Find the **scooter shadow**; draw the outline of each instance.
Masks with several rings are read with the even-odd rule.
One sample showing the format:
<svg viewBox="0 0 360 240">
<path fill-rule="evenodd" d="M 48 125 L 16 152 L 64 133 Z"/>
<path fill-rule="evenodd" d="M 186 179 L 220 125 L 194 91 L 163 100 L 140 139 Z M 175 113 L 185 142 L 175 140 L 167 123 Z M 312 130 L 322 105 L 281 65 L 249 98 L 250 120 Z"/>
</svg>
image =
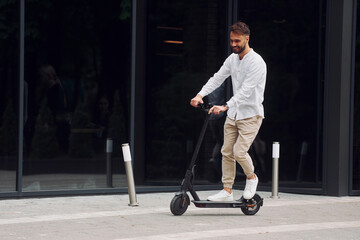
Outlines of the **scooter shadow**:
<svg viewBox="0 0 360 240">
<path fill-rule="evenodd" d="M 207 217 L 229 217 L 233 216 L 240 217 L 249 217 L 241 213 L 235 214 L 237 213 L 232 214 L 228 213 L 210 213 L 203 213 L 199 214 L 193 213 L 186 213 L 181 216 L 182 217 L 200 217 L 198 216 Z"/>
</svg>

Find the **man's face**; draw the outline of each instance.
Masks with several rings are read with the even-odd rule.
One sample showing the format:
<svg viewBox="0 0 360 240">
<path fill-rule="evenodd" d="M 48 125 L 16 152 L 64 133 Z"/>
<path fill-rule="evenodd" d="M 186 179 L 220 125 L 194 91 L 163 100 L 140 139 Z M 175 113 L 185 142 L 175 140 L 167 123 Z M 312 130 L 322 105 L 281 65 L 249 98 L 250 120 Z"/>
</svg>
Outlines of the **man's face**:
<svg viewBox="0 0 360 240">
<path fill-rule="evenodd" d="M 230 45 L 232 49 L 235 54 L 239 54 L 245 50 L 243 49 L 245 49 L 249 39 L 249 36 L 245 35 L 238 34 L 233 32 L 231 32 L 230 35 Z"/>
</svg>

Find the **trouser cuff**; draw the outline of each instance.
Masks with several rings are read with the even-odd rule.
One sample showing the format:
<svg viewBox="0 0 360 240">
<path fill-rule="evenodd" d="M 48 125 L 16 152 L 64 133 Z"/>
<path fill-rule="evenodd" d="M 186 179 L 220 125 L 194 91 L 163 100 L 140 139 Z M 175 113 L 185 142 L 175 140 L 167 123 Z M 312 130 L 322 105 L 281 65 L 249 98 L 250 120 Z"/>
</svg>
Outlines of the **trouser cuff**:
<svg viewBox="0 0 360 240">
<path fill-rule="evenodd" d="M 232 189 L 233 184 L 223 184 L 224 189 L 225 188 L 229 188 Z"/>
</svg>

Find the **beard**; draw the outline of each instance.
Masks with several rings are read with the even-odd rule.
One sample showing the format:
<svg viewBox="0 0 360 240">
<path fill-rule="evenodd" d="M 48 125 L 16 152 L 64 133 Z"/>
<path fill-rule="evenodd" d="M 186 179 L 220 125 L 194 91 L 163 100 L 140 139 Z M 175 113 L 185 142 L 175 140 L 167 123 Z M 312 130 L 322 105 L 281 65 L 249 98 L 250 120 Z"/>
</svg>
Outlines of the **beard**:
<svg viewBox="0 0 360 240">
<path fill-rule="evenodd" d="M 235 47 L 232 48 L 232 49 L 235 54 L 239 54 L 243 52 L 244 51 L 246 46 L 245 47 L 245 43 L 243 46 Z"/>
</svg>

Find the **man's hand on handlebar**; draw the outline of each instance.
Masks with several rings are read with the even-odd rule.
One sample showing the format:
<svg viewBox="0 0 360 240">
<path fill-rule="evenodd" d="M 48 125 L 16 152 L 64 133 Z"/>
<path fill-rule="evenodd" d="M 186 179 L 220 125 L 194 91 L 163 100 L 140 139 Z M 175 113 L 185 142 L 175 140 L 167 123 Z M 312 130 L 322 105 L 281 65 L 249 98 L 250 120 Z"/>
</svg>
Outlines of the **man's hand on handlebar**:
<svg viewBox="0 0 360 240">
<path fill-rule="evenodd" d="M 209 114 L 214 113 L 216 115 L 221 114 L 219 113 L 224 112 L 228 110 L 228 108 L 226 106 L 222 105 L 216 105 L 212 107 L 211 107 L 208 113 Z"/>
<path fill-rule="evenodd" d="M 190 105 L 194 107 L 198 107 L 199 102 L 200 103 L 204 103 L 202 99 L 202 96 L 198 94 L 192 99 L 191 100 Z"/>
<path fill-rule="evenodd" d="M 214 113 L 216 115 L 220 114 L 222 112 L 226 112 L 228 109 L 228 107 L 223 105 L 214 105 L 216 106 L 212 106 L 208 112 L 208 114 Z M 190 104 L 192 106 L 197 108 L 198 106 L 199 108 L 199 104 L 203 104 L 202 96 L 198 94 L 193 98 L 191 99 Z"/>
</svg>

